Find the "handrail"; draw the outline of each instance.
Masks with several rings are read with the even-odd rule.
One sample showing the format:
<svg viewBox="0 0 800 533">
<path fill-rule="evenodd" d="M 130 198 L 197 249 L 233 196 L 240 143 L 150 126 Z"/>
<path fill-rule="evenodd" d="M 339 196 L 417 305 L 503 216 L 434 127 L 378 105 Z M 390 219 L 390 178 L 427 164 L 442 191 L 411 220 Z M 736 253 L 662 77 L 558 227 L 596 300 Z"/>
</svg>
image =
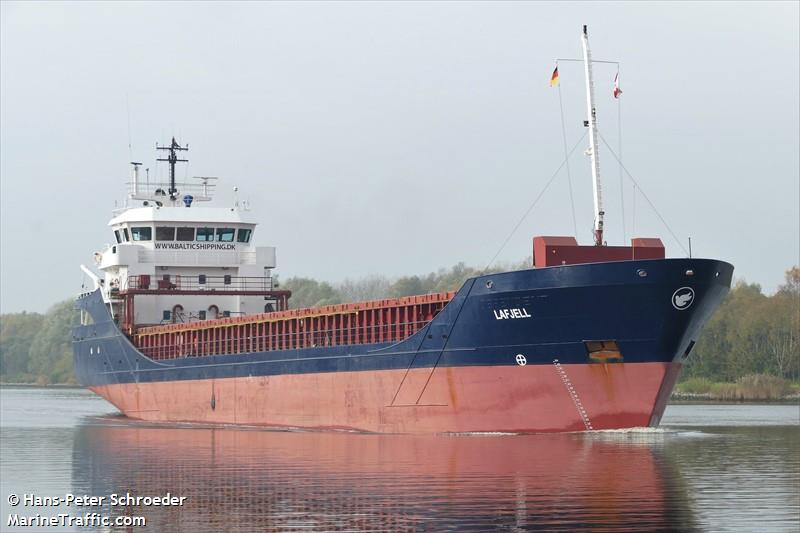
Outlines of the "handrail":
<svg viewBox="0 0 800 533">
<path fill-rule="evenodd" d="M 138 192 L 150 192 L 162 189 L 164 198 L 168 198 L 168 192 L 171 185 L 169 181 L 129 181 L 125 182 L 128 189 L 129 193 Z M 175 187 L 182 193 L 191 193 L 204 196 L 208 193 L 213 192 L 217 185 L 213 183 L 202 183 L 178 182 Z"/>
<path fill-rule="evenodd" d="M 430 320 L 379 324 L 346 328 L 332 328 L 324 330 L 283 332 L 270 334 L 222 338 L 200 341 L 196 335 L 191 335 L 192 331 L 178 331 L 173 334 L 176 340 L 174 343 L 152 346 L 142 346 L 137 343 L 137 349 L 152 359 L 160 360 L 217 355 L 233 355 L 257 352 L 369 344 L 400 341 L 413 335 L 430 322 Z"/>
<path fill-rule="evenodd" d="M 119 289 L 124 290 L 150 290 L 154 291 L 173 290 L 206 290 L 210 291 L 219 290 L 227 290 L 231 291 L 244 290 L 270 291 L 274 290 L 274 284 L 271 276 L 256 277 L 252 276 L 210 275 L 197 275 L 193 276 L 181 275 L 171 275 L 166 279 L 158 279 L 150 275 L 132 275 L 127 278 L 127 284 Z"/>
</svg>

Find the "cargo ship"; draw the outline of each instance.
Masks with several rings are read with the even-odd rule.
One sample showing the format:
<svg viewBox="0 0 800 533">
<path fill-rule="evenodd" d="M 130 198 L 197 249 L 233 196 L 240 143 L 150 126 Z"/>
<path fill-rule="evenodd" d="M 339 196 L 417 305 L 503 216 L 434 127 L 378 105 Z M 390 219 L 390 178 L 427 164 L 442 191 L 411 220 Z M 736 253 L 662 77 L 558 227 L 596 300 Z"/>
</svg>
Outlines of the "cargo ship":
<svg viewBox="0 0 800 533">
<path fill-rule="evenodd" d="M 683 365 L 695 345 L 703 327 L 730 288 L 733 266 L 717 259 L 667 258 L 660 238 L 632 238 L 629 246 L 610 246 L 605 242 L 591 56 L 585 26 L 582 36 L 587 93 L 587 120 L 594 198 L 593 244 L 579 245 L 574 237 L 534 236 L 531 268 L 468 278 L 458 291 L 299 309 L 290 308 L 291 293 L 275 285 L 276 248 L 255 245 L 257 221 L 243 201 L 222 207 L 197 207 L 212 199 L 216 178 L 199 177 L 195 183 L 176 183 L 175 168 L 188 148 L 175 141 L 158 147 L 169 166 L 169 182 L 151 183 L 134 162 L 126 205 L 109 222 L 113 243 L 95 254 L 95 267 L 82 266 L 93 287 L 75 300 L 81 322 L 73 330 L 75 370 L 80 381 L 131 418 L 151 421 L 213 423 L 394 433 L 548 432 L 657 426 Z"/>
</svg>

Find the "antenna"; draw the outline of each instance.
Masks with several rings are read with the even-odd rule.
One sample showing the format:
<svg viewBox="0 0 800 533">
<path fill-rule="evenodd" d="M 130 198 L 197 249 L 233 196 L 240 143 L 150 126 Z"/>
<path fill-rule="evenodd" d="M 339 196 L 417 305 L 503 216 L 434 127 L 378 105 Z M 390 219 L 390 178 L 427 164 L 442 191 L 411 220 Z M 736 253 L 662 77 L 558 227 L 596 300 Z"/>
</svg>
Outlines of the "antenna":
<svg viewBox="0 0 800 533">
<path fill-rule="evenodd" d="M 589 47 L 587 26 L 584 24 L 582 38 L 587 95 L 587 103 L 588 119 L 584 124 L 589 127 L 589 138 L 590 146 L 586 152 L 591 158 L 593 182 L 594 214 L 594 224 L 593 229 L 595 245 L 603 246 L 603 223 L 604 213 L 602 205 L 602 195 L 600 179 L 596 119 L 596 109 L 594 103 L 594 94 L 591 53 Z"/>
<path fill-rule="evenodd" d="M 131 159 L 133 158 L 132 153 L 131 129 L 130 124 L 129 94 L 126 91 L 126 104 L 127 124 L 128 144 L 129 152 L 129 156 Z"/>
<path fill-rule="evenodd" d="M 158 158 L 157 161 L 165 161 L 169 163 L 170 167 L 170 184 L 168 192 L 171 200 L 175 201 L 177 190 L 175 186 L 175 162 L 188 162 L 188 159 L 178 159 L 175 151 L 188 151 L 188 145 L 183 147 L 177 143 L 173 136 L 170 146 L 160 146 L 156 145 L 156 150 L 169 150 L 169 156 L 166 158 Z"/>
<path fill-rule="evenodd" d="M 133 194 L 138 195 L 139 183 L 139 167 L 143 164 L 139 162 L 131 162 L 133 174 Z"/>
<path fill-rule="evenodd" d="M 209 189 L 215 187 L 214 183 L 209 183 L 210 180 L 217 180 L 219 177 L 207 176 L 194 176 L 191 178 L 201 180 L 202 191 L 203 197 L 210 198 Z"/>
</svg>

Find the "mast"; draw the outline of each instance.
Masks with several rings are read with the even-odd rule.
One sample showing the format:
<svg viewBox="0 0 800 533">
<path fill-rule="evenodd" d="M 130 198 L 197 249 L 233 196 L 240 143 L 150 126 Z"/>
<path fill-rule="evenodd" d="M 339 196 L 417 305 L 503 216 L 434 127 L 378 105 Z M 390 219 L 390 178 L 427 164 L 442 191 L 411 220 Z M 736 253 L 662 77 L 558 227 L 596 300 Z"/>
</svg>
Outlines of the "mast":
<svg viewBox="0 0 800 533">
<path fill-rule="evenodd" d="M 177 191 L 175 183 L 175 162 L 188 162 L 188 159 L 178 159 L 175 151 L 188 151 L 188 144 L 185 148 L 178 144 L 173 136 L 170 146 L 160 146 L 156 145 L 156 150 L 169 150 L 169 156 L 166 158 L 160 158 L 156 161 L 165 161 L 169 162 L 170 168 L 170 183 L 168 192 L 171 200 L 175 201 Z"/>
<path fill-rule="evenodd" d="M 593 182 L 594 216 L 594 224 L 593 229 L 595 245 L 603 246 L 603 221 L 604 213 L 602 205 L 602 195 L 600 179 L 596 122 L 596 110 L 594 102 L 594 92 L 591 55 L 588 40 L 587 26 L 584 24 L 582 38 L 587 95 L 587 103 L 588 119 L 584 124 L 589 127 L 589 140 L 590 146 L 586 152 L 591 158 L 591 162 Z"/>
<path fill-rule="evenodd" d="M 156 149 L 169 151 L 166 158 L 157 158 L 157 161 L 169 162 L 169 183 L 149 183 L 149 169 L 145 169 L 147 173 L 147 179 L 144 185 L 139 181 L 139 162 L 133 162 L 132 181 L 128 183 L 128 198 L 134 200 L 142 200 L 144 206 L 148 206 L 153 201 L 158 208 L 162 206 L 167 194 L 172 206 L 180 205 L 179 196 L 183 195 L 183 201 L 187 208 L 195 201 L 212 201 L 212 193 L 216 186 L 215 181 L 217 177 L 193 177 L 202 181 L 199 183 L 183 183 L 180 192 L 177 188 L 175 172 L 175 165 L 179 162 L 188 162 L 188 159 L 178 159 L 179 151 L 188 151 L 189 145 L 181 146 L 174 137 L 168 145 L 162 146 L 156 143 Z"/>
</svg>

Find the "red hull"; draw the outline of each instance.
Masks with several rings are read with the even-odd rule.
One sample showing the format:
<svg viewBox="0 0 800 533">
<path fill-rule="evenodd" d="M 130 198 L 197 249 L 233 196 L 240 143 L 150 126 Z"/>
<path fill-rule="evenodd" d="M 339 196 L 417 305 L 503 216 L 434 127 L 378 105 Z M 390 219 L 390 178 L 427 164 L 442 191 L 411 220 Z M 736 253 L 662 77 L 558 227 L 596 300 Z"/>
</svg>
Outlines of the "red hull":
<svg viewBox="0 0 800 533">
<path fill-rule="evenodd" d="M 107 385 L 91 387 L 129 417 L 152 421 L 215 423 L 307 428 L 342 429 L 387 433 L 509 432 L 545 432 L 624 428 L 657 425 L 681 368 L 679 363 L 609 363 L 605 364 L 469 367 L 450 367 L 431 369 L 343 372 Z"/>
</svg>

